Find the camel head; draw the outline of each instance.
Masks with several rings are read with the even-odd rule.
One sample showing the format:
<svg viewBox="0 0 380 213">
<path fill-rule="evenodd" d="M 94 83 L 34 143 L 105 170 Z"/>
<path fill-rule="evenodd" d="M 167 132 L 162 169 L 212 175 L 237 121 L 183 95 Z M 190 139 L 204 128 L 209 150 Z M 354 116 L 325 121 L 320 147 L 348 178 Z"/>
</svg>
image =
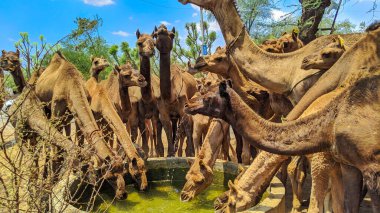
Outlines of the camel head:
<svg viewBox="0 0 380 213">
<path fill-rule="evenodd" d="M 109 62 L 105 59 L 102 57 L 97 57 L 91 56 L 91 62 L 92 64 L 91 69 L 92 73 L 100 73 L 102 71 L 106 68 L 110 66 Z"/>
<path fill-rule="evenodd" d="M 213 73 L 217 73 L 222 76 L 226 78 L 228 78 L 228 70 L 230 67 L 230 63 L 226 54 L 226 52 L 225 48 L 219 47 L 218 47 L 215 52 L 214 54 L 202 57 L 200 57 L 196 60 L 196 64 L 192 67 L 189 63 L 188 66 L 188 70 L 190 73 L 194 73 L 206 71 L 212 71 Z"/>
<path fill-rule="evenodd" d="M 148 181 L 146 175 L 147 170 L 146 169 L 144 160 L 141 158 L 134 157 L 129 163 L 128 161 L 128 170 L 133 180 L 136 182 L 139 189 L 139 190 L 143 191 L 147 189 L 148 185 Z"/>
<path fill-rule="evenodd" d="M 206 94 L 211 88 L 221 82 L 220 81 L 220 80 L 216 74 L 209 72 L 206 77 L 203 77 L 199 79 L 196 79 L 197 83 L 197 89 L 200 94 Z"/>
<path fill-rule="evenodd" d="M 238 203 L 243 203 L 243 202 L 245 198 L 242 193 L 239 193 L 242 191 L 238 185 L 237 186 L 237 181 L 236 179 L 234 184 L 230 179 L 228 183 L 229 189 L 230 190 L 226 192 L 215 200 L 214 205 L 215 212 L 219 212 L 232 213 L 237 212 L 237 210 L 240 210 L 238 206 Z"/>
<path fill-rule="evenodd" d="M 287 53 L 292 52 L 301 48 L 302 46 L 303 48 L 303 42 L 299 39 L 298 34 L 299 33 L 295 31 L 297 30 L 293 30 L 291 34 L 290 34 L 286 32 L 277 40 L 277 48 L 282 49 L 280 50 L 284 53 Z"/>
<path fill-rule="evenodd" d="M 144 87 L 148 84 L 147 83 L 143 75 L 142 75 L 135 69 L 132 66 L 128 61 L 127 63 L 120 66 L 116 65 L 115 64 L 114 71 L 116 71 L 119 75 L 119 79 L 122 86 L 128 87 L 133 86 Z"/>
<path fill-rule="evenodd" d="M 304 58 L 302 63 L 301 68 L 306 70 L 313 69 L 327 70 L 330 69 L 343 54 L 346 50 L 343 40 L 339 35 L 338 38 L 334 38 L 332 43 L 329 44 L 319 52 L 319 53 L 308 56 Z"/>
<path fill-rule="evenodd" d="M 139 55 L 143 57 L 150 57 L 154 56 L 155 52 L 155 43 L 153 37 L 154 32 L 152 35 L 145 34 L 141 34 L 139 30 L 137 30 L 136 33 L 138 50 L 139 50 Z"/>
<path fill-rule="evenodd" d="M 276 53 L 281 53 L 283 52 L 282 48 L 278 45 L 277 44 L 277 39 L 267 39 L 269 40 L 265 40 L 261 45 L 258 46 L 262 49 L 267 52 Z"/>
<path fill-rule="evenodd" d="M 203 159 L 198 160 L 200 161 L 195 161 L 194 163 L 191 167 L 186 176 L 186 182 L 181 192 L 180 198 L 182 202 L 187 202 L 191 200 L 198 194 L 208 187 L 209 186 L 210 186 L 213 180 L 213 172 L 210 166 L 206 165 L 203 160 Z"/>
<path fill-rule="evenodd" d="M 175 29 L 173 26 L 172 31 L 168 31 L 167 27 L 163 24 L 158 27 L 160 28 L 155 27 L 153 34 L 153 38 L 157 39 L 156 40 L 156 46 L 157 48 L 160 52 L 162 54 L 170 53 L 173 47 L 173 45 L 175 34 Z"/>
<path fill-rule="evenodd" d="M 218 118 L 224 119 L 226 114 L 226 113 L 230 113 L 229 110 L 231 106 L 229 93 L 228 95 L 227 90 L 231 88 L 231 81 L 222 81 L 219 86 L 214 86 L 210 91 L 205 94 L 200 96 L 196 96 L 190 99 L 185 105 L 184 111 L 188 114 L 194 115 L 196 114 L 200 114 L 213 117 Z"/>
<path fill-rule="evenodd" d="M 20 66 L 20 53 L 18 49 L 17 48 L 16 52 L 9 51 L 9 52 L 2 50 L 2 55 L 0 61 L 0 67 L 4 70 L 6 70 L 12 72 L 16 71 Z"/>
<path fill-rule="evenodd" d="M 109 160 L 108 156 L 105 163 L 104 161 L 103 166 L 102 166 L 97 170 L 98 174 L 98 177 L 101 177 L 105 179 L 112 187 L 115 191 L 115 195 L 116 199 L 121 200 L 126 199 L 128 195 L 125 186 L 124 175 L 129 171 L 125 168 L 123 160 L 119 157 L 115 155 L 113 160 Z M 96 178 L 95 182 L 99 182 Z"/>
</svg>

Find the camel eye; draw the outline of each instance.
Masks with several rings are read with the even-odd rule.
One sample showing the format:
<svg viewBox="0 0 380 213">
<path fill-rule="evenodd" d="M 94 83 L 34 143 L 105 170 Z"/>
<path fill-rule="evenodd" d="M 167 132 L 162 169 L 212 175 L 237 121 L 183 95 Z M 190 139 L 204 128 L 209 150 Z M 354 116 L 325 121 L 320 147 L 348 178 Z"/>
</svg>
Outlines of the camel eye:
<svg viewBox="0 0 380 213">
<path fill-rule="evenodd" d="M 283 42 L 284 48 L 288 48 L 289 46 L 289 42 L 284 42 L 284 44 Z"/>
<path fill-rule="evenodd" d="M 143 43 L 142 42 L 138 42 L 137 45 L 141 47 Z"/>
<path fill-rule="evenodd" d="M 329 53 L 323 53 L 322 56 L 322 58 L 326 58 L 324 59 L 330 58 L 331 54 Z"/>
<path fill-rule="evenodd" d="M 97 65 L 99 64 L 99 61 L 95 61 L 94 64 Z"/>
<path fill-rule="evenodd" d="M 220 62 L 224 59 L 222 57 L 218 57 L 217 56 L 216 61 Z"/>
</svg>

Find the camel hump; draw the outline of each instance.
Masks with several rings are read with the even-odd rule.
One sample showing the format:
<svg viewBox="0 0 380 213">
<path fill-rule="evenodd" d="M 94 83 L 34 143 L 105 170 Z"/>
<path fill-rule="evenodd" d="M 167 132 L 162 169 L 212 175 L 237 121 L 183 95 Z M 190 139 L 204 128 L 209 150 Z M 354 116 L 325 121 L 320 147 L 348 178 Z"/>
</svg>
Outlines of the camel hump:
<svg viewBox="0 0 380 213">
<path fill-rule="evenodd" d="M 369 26 L 366 30 L 366 32 L 374 31 L 378 29 L 380 26 L 380 20 L 378 20 L 376 21 Z"/>
</svg>

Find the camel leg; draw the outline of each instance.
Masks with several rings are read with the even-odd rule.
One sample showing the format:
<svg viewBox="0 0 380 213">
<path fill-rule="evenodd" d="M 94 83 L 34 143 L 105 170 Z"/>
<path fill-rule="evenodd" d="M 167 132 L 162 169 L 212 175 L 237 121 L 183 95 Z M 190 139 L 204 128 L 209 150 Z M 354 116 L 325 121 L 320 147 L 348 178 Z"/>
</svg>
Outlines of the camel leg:
<svg viewBox="0 0 380 213">
<path fill-rule="evenodd" d="M 156 153 L 158 157 L 164 157 L 164 148 L 162 140 L 162 124 L 160 120 L 159 121 L 159 117 L 158 113 L 155 113 L 155 116 L 153 116 L 153 126 L 156 126 Z"/>
<path fill-rule="evenodd" d="M 288 166 L 287 167 L 287 171 L 289 179 L 291 183 L 293 197 L 292 202 L 292 212 L 297 212 L 300 210 L 301 206 L 302 190 L 298 190 L 301 188 L 302 188 L 299 184 L 297 180 L 297 174 L 299 174 L 298 169 L 298 164 L 301 159 L 301 157 L 299 156 L 294 156 L 296 157 L 292 157 L 292 159 Z"/>
<path fill-rule="evenodd" d="M 378 189 L 371 189 L 373 190 L 369 190 L 369 194 L 371 198 L 371 200 L 373 212 L 380 212 L 380 191 L 379 193 Z"/>
<path fill-rule="evenodd" d="M 131 138 L 133 143 L 137 143 L 136 142 L 138 135 L 139 118 L 138 113 L 138 108 L 136 103 L 132 103 L 132 106 L 130 114 L 128 117 L 128 123 L 130 127 L 130 132 Z"/>
<path fill-rule="evenodd" d="M 181 137 L 179 140 L 179 147 L 177 153 L 178 157 L 182 157 L 183 155 L 183 149 L 184 141 L 185 141 L 184 137 Z"/>
<path fill-rule="evenodd" d="M 325 198 L 328 193 L 329 189 L 329 184 L 330 174 L 334 164 L 335 163 L 329 154 L 325 152 L 321 153 L 316 153 L 311 156 L 310 162 L 311 168 L 312 186 L 310 198 L 310 202 L 308 212 L 319 212 L 323 213 L 324 209 L 324 202 Z"/>
<path fill-rule="evenodd" d="M 243 146 L 241 158 L 242 160 L 242 164 L 247 165 L 251 164 L 250 163 L 251 154 L 250 151 L 250 145 L 247 141 L 243 139 Z"/>
<path fill-rule="evenodd" d="M 79 147 L 83 147 L 84 143 L 84 137 L 82 132 L 77 123 L 76 121 L 75 123 L 75 127 L 76 131 L 75 129 L 76 140 Z"/>
<path fill-rule="evenodd" d="M 231 159 L 229 155 L 229 148 L 230 140 L 229 129 L 228 127 L 226 132 L 223 132 L 224 136 L 223 135 L 222 148 L 221 146 L 222 150 L 221 149 L 223 156 L 224 161 L 225 160 L 227 160 L 231 161 Z"/>
<path fill-rule="evenodd" d="M 234 129 L 233 130 L 235 136 L 236 142 L 236 151 L 238 162 L 238 163 L 242 163 L 242 156 L 243 144 L 243 140 L 241 135 Z"/>
<path fill-rule="evenodd" d="M 142 146 L 143 150 L 147 156 L 148 154 L 149 156 L 149 149 L 148 138 L 147 129 L 145 123 L 145 119 L 143 115 L 139 116 L 138 123 L 139 128 L 142 139 Z"/>
<path fill-rule="evenodd" d="M 347 165 L 341 164 L 341 166 L 343 185 L 345 186 L 344 191 L 344 212 L 349 213 L 357 213 L 359 212 L 360 200 L 361 191 L 363 183 L 363 178 L 361 172 L 357 168 Z"/>
<path fill-rule="evenodd" d="M 256 147 L 250 145 L 249 148 L 250 148 L 250 152 L 252 159 L 255 159 L 258 154 L 258 149 L 256 149 Z"/>
<path fill-rule="evenodd" d="M 149 152 L 150 157 L 154 157 L 155 143 L 154 138 L 153 140 L 154 136 L 152 125 L 151 119 L 145 119 L 145 125 L 148 132 L 148 141 L 150 141 L 150 149 L 149 147 L 150 152 L 150 154 Z"/>
<path fill-rule="evenodd" d="M 331 182 L 331 198 L 332 209 L 334 213 L 340 213 L 344 212 L 344 205 L 343 207 L 344 199 L 344 187 L 342 181 L 342 173 L 340 168 L 340 164 L 336 163 L 333 169 L 332 169 L 330 178 Z"/>
<path fill-rule="evenodd" d="M 189 157 L 194 157 L 195 153 L 194 148 L 193 137 L 193 122 L 188 115 L 184 115 L 182 118 L 182 119 L 186 119 L 186 124 L 184 125 L 186 137 L 187 137 L 186 156 Z"/>
</svg>

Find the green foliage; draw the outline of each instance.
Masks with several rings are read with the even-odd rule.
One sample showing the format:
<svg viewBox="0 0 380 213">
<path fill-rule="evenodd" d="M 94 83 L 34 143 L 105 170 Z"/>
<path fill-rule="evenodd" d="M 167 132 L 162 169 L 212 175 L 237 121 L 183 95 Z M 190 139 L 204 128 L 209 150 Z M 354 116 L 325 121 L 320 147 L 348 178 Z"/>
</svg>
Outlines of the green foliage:
<svg viewBox="0 0 380 213">
<path fill-rule="evenodd" d="M 173 55 L 172 56 L 172 60 L 176 63 L 182 66 L 186 66 L 188 61 L 194 62 L 202 53 L 202 49 L 201 45 L 203 41 L 207 46 L 208 52 L 211 53 L 212 46 L 216 39 L 217 35 L 215 31 L 211 31 L 208 23 L 204 22 L 205 37 L 203 38 L 201 34 L 198 30 L 196 23 L 186 23 L 185 27 L 187 31 L 187 35 L 184 42 L 185 44 L 185 48 L 177 31 L 174 42 L 174 46 L 172 51 Z"/>
</svg>

